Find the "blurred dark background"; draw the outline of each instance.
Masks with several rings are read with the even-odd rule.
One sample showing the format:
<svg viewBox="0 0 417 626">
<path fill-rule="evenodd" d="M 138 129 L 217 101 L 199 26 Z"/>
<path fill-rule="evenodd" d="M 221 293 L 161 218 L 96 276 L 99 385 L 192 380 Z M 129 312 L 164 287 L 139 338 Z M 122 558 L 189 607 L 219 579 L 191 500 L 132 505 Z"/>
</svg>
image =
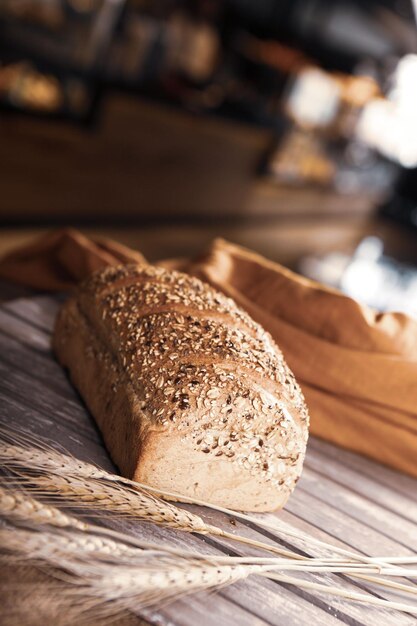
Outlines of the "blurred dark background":
<svg viewBox="0 0 417 626">
<path fill-rule="evenodd" d="M 417 40 L 416 17 L 411 0 L 194 0 L 0 0 L 0 254 L 50 228 L 71 224 L 87 234 L 106 234 L 142 251 L 149 259 L 196 254 L 215 236 L 224 236 L 382 309 L 401 309 L 417 315 Z"/>
</svg>

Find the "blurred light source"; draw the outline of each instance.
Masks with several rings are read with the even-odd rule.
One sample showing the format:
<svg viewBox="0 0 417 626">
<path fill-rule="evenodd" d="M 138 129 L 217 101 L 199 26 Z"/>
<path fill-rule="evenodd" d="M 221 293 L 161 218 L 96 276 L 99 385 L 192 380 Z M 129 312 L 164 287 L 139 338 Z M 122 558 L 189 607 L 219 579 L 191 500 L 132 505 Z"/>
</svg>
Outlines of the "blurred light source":
<svg viewBox="0 0 417 626">
<path fill-rule="evenodd" d="M 380 311 L 401 311 L 417 318 L 417 268 L 400 263 L 385 255 L 383 241 L 377 237 L 367 237 L 358 246 L 352 257 L 342 253 L 332 253 L 320 258 L 314 257 L 305 257 L 300 264 L 299 268 L 302 273 L 314 279 L 338 288 L 351 297 Z"/>
<path fill-rule="evenodd" d="M 337 81 L 329 74 L 316 68 L 307 68 L 298 74 L 293 85 L 287 101 L 287 108 L 288 112 L 296 121 L 300 126 L 311 127 L 315 127 L 326 126 L 332 122 L 337 113 L 340 101 L 340 87 Z"/>
<path fill-rule="evenodd" d="M 357 132 L 359 138 L 389 158 L 396 160 L 404 167 L 412 168 L 417 166 L 417 55 L 410 54 L 403 57 L 398 64 L 395 74 L 395 84 L 387 99 L 374 99 L 365 106 L 358 123 Z"/>
<path fill-rule="evenodd" d="M 412 3 L 413 7 L 416 20 L 417 22 L 417 0 L 412 0 Z"/>
</svg>

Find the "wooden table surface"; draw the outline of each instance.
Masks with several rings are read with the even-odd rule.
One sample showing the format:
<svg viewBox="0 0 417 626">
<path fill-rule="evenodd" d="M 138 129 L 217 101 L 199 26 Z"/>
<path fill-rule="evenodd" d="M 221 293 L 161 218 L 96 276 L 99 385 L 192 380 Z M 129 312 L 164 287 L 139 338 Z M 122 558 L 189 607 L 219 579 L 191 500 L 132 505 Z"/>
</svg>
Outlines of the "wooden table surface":
<svg viewBox="0 0 417 626">
<path fill-rule="evenodd" d="M 285 523 L 324 541 L 369 555 L 411 555 L 417 550 L 417 481 L 356 455 L 311 437 L 302 478 L 284 510 L 274 514 Z M 33 296 L 16 299 L 17 289 L 7 292 L 0 287 L 0 370 L 0 420 L 57 442 L 79 458 L 92 461 L 109 470 L 114 470 L 92 418 L 51 353 L 50 336 L 60 299 L 52 296 Z M 129 623 L 149 623 L 161 626 L 261 626 L 269 625 L 299 626 L 306 625 L 335 626 L 342 623 L 354 626 L 404 626 L 417 624 L 417 619 L 404 613 L 353 603 L 345 599 L 277 583 L 263 578 L 254 578 L 222 589 L 215 594 L 200 593 L 164 606 L 142 610 L 129 618 Z M 189 547 L 212 554 L 243 554 L 239 544 L 216 538 L 205 538 L 158 527 L 148 523 L 130 523 L 110 520 L 113 528 L 125 529 L 142 538 Z M 205 519 L 230 530 L 268 541 L 275 537 L 256 525 L 232 521 L 227 516 L 204 509 L 198 509 Z M 342 576 L 321 576 L 310 574 L 306 578 L 381 597 L 390 597 L 361 580 L 355 583 Z M 37 615 L 36 602 L 31 601 L 31 624 L 47 625 L 59 623 L 44 613 Z M 283 545 L 309 553 L 309 548 L 290 538 Z"/>
</svg>

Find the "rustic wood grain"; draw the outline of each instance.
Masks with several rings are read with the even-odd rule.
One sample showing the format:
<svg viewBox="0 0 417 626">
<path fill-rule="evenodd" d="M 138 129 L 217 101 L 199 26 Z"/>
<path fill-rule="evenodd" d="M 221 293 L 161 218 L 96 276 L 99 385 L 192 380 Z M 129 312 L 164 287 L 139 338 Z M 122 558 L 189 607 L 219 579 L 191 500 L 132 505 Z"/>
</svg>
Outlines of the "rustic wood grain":
<svg viewBox="0 0 417 626">
<path fill-rule="evenodd" d="M 365 554 L 413 555 L 417 545 L 417 482 L 372 462 L 313 439 L 309 446 L 304 473 L 298 487 L 284 510 L 276 514 L 278 518 L 292 527 L 340 547 L 354 548 Z M 102 443 L 101 436 L 77 393 L 70 384 L 65 373 L 54 359 L 50 349 L 50 334 L 61 298 L 40 296 L 4 302 L 0 307 L 0 422 L 50 439 L 82 459 L 94 462 L 111 471 L 115 470 Z M 133 620 L 166 626 L 241 626 L 263 626 L 270 625 L 301 626 L 309 623 L 330 626 L 342 623 L 354 626 L 410 626 L 417 621 L 409 615 L 351 603 L 343 598 L 336 598 L 258 578 L 225 588 L 215 594 L 197 594 L 163 607 L 143 610 Z M 109 516 L 102 523 L 152 541 L 165 542 L 210 554 L 229 554 L 256 553 L 233 542 L 212 537 L 204 538 L 157 527 L 153 524 L 121 521 Z M 281 544 L 305 552 L 307 548 L 294 539 L 280 540 L 276 533 L 263 530 L 255 524 L 237 522 L 232 526 L 227 516 L 205 509 L 197 509 L 206 520 L 235 532 L 266 541 L 278 540 Z M 341 576 L 320 578 L 310 573 L 305 578 L 354 590 L 359 590 L 383 597 L 390 597 L 362 581 L 355 583 Z M 31 606 L 37 605 L 33 597 Z"/>
<path fill-rule="evenodd" d="M 391 492 L 400 493 L 406 496 L 407 501 L 414 499 L 417 500 L 416 480 L 408 475 L 401 474 L 390 468 L 382 465 L 377 465 L 368 459 L 350 451 L 344 451 L 342 455 L 339 454 L 339 449 L 332 445 L 318 439 L 311 439 L 309 450 L 316 450 L 320 455 L 337 462 L 341 467 L 353 469 L 363 477 L 370 477 L 372 482 L 389 487 Z M 379 488 L 374 491 L 378 494 Z"/>
</svg>

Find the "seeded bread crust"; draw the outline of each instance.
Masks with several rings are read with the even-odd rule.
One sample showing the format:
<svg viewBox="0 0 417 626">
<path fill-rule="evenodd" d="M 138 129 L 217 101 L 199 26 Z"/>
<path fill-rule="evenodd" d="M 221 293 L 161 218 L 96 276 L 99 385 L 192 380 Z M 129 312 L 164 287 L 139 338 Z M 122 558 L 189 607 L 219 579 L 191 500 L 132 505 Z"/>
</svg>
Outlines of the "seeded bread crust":
<svg viewBox="0 0 417 626">
<path fill-rule="evenodd" d="M 53 344 L 59 361 L 68 368 L 72 379 L 99 425 L 112 458 L 124 475 L 159 488 L 202 499 L 221 506 L 251 511 L 268 511 L 284 506 L 300 475 L 308 436 L 308 414 L 301 391 L 272 338 L 230 299 L 199 280 L 177 272 L 143 265 L 109 267 L 93 275 L 62 308 L 57 319 Z"/>
</svg>

